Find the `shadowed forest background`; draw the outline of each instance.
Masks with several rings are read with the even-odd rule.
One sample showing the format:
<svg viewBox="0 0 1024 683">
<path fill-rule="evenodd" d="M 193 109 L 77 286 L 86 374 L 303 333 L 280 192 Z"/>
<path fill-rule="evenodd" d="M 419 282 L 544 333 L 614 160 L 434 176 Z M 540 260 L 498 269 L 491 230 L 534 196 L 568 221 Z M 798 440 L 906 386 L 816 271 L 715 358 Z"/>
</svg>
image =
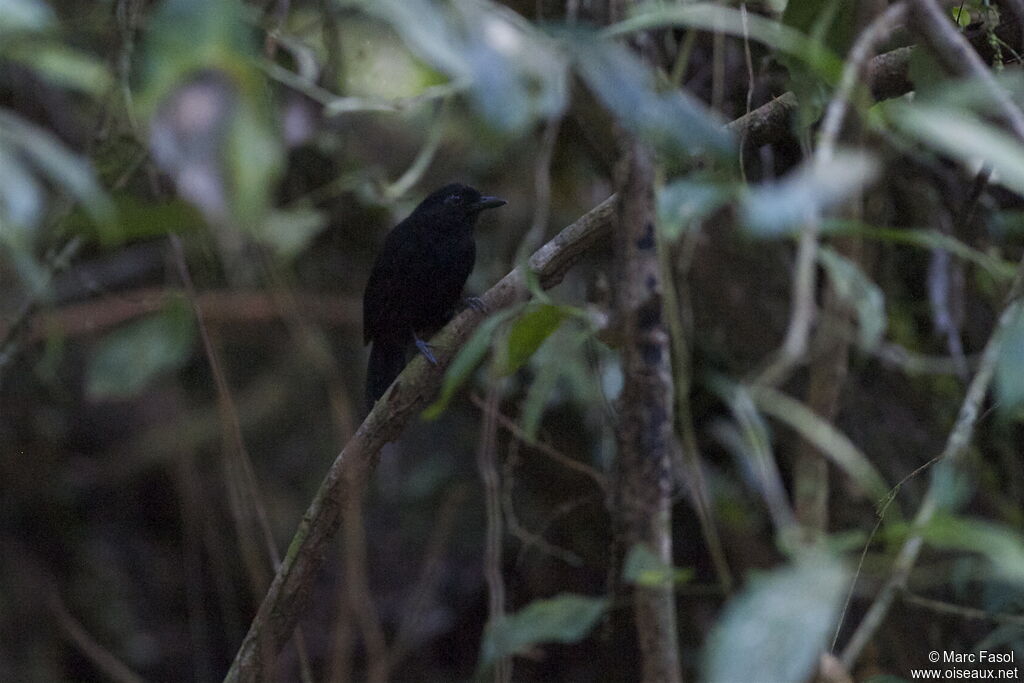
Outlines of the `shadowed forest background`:
<svg viewBox="0 0 1024 683">
<path fill-rule="evenodd" d="M 1010 671 L 1024 656 L 1024 265 L 1024 97 L 1022 0 L 771 0 L 744 2 L 325 0 L 0 1 L 0 679 L 7 681 L 466 681 L 900 681 L 929 666 L 929 651 L 1013 653 L 1016 661 L 980 667 Z M 483 296 L 487 311 L 465 310 L 434 340 L 441 366 L 417 358 L 367 417 L 361 292 L 385 235 L 430 192 L 453 181 L 508 201 L 481 218 L 467 296 Z"/>
</svg>

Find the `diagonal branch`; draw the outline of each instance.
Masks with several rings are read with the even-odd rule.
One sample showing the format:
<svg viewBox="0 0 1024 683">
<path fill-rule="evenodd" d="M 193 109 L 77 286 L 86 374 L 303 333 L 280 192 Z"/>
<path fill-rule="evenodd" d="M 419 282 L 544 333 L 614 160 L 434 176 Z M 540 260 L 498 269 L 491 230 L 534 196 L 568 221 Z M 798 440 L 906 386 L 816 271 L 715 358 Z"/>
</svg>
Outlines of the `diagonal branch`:
<svg viewBox="0 0 1024 683">
<path fill-rule="evenodd" d="M 264 654 L 278 651 L 290 635 L 306 607 L 315 577 L 323 563 L 326 551 L 338 528 L 342 511 L 355 487 L 361 487 L 382 446 L 397 437 L 405 425 L 422 410 L 436 393 L 445 369 L 457 351 L 484 318 L 482 313 L 467 308 L 434 338 L 438 367 L 430 366 L 419 356 L 411 363 L 376 405 L 333 463 L 302 520 L 285 557 L 224 681 L 259 681 L 265 673 Z M 544 288 L 556 286 L 582 253 L 608 232 L 614 215 L 616 199 L 613 195 L 566 228 L 534 253 L 527 264 Z M 517 267 L 481 297 L 487 311 L 496 311 L 526 299 L 529 293 L 522 267 Z"/>
</svg>

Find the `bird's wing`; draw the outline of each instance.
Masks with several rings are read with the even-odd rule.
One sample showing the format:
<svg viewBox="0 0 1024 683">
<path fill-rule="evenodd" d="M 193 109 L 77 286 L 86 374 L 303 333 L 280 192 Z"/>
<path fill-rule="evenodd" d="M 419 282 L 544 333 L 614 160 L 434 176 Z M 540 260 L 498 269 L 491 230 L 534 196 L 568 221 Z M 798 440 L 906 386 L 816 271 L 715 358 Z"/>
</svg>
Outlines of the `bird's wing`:
<svg viewBox="0 0 1024 683">
<path fill-rule="evenodd" d="M 402 302 L 396 300 L 403 290 L 402 283 L 409 265 L 407 255 L 413 245 L 408 245 L 408 239 L 402 240 L 401 223 L 388 236 L 374 264 L 364 292 L 363 313 L 364 344 L 396 332 L 389 329 L 396 326 L 390 323 L 390 319 Z"/>
</svg>

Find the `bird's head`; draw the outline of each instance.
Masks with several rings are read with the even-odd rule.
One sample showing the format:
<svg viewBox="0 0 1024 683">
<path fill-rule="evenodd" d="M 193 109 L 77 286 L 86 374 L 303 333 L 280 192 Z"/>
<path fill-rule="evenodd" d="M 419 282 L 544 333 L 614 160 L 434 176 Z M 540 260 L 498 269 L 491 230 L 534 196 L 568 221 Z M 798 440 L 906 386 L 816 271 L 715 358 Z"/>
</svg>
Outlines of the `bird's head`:
<svg viewBox="0 0 1024 683">
<path fill-rule="evenodd" d="M 483 195 L 477 190 L 466 185 L 456 183 L 447 185 L 430 194 L 416 209 L 413 213 L 437 213 L 468 218 L 474 218 L 485 209 L 496 208 L 508 203 L 496 197 Z"/>
</svg>

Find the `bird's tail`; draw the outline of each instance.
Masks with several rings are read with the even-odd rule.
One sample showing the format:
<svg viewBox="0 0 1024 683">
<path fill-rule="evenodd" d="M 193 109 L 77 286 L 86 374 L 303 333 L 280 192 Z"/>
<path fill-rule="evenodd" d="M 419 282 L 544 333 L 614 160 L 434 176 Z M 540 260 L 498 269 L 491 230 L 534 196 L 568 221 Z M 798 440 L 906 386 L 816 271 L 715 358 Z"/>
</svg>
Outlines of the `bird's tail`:
<svg viewBox="0 0 1024 683">
<path fill-rule="evenodd" d="M 367 410 L 372 409 L 373 405 L 384 393 L 405 367 L 405 350 L 404 345 L 385 341 L 373 341 L 367 369 L 366 390 Z"/>
</svg>

